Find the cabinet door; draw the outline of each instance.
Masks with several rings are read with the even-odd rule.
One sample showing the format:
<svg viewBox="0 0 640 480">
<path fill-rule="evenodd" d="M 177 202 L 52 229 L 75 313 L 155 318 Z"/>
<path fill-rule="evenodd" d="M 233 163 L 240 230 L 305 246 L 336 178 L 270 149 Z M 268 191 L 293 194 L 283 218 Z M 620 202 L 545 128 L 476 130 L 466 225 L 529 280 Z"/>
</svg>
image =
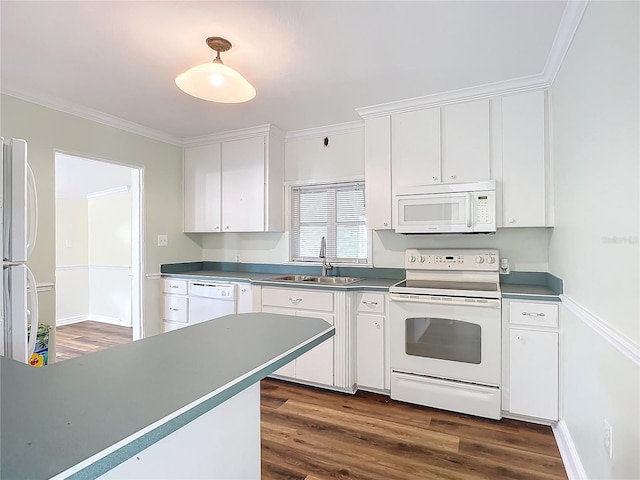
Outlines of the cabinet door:
<svg viewBox="0 0 640 480">
<path fill-rule="evenodd" d="M 239 283 L 236 290 L 237 294 L 237 313 L 249 313 L 253 312 L 253 306 L 252 289 L 250 284 Z"/>
<path fill-rule="evenodd" d="M 397 194 L 403 187 L 439 183 L 440 181 L 440 165 L 441 161 L 440 148 L 440 108 L 432 108 L 393 115 L 391 119 L 392 171 L 392 185 L 393 194 Z"/>
<path fill-rule="evenodd" d="M 546 174 L 545 121 L 545 94 L 543 90 L 502 97 L 502 148 L 503 152 L 502 169 L 503 227 L 527 227 L 546 226 Z"/>
<path fill-rule="evenodd" d="M 456 104 L 444 107 L 443 114 L 443 170 L 442 181 L 450 183 L 489 180 L 490 176 L 489 121 L 489 100 L 478 101 Z"/>
<path fill-rule="evenodd" d="M 184 158 L 184 232 L 219 232 L 221 228 L 220 222 L 221 206 L 220 202 L 221 194 L 221 167 L 220 144 L 204 145 L 185 149 Z"/>
<path fill-rule="evenodd" d="M 334 385 L 334 345 L 333 347 L 334 338 L 332 337 L 302 355 L 296 359 L 295 374 L 295 378 L 299 380 L 312 382 L 327 385 Z M 334 321 L 333 315 L 315 312 L 301 311 L 297 311 L 295 315 L 323 319 L 333 325 Z"/>
<path fill-rule="evenodd" d="M 391 229 L 392 196 L 391 189 L 391 125 L 390 116 L 383 116 L 365 120 L 365 199 L 367 228 L 373 230 L 386 230 Z"/>
<path fill-rule="evenodd" d="M 509 411 L 513 413 L 551 420 L 558 420 L 558 333 L 514 328 L 510 328 L 510 394 Z"/>
<path fill-rule="evenodd" d="M 357 317 L 356 333 L 357 343 L 357 375 L 356 377 L 358 386 L 374 388 L 384 390 L 384 377 L 385 373 L 384 366 L 384 317 L 380 315 L 358 314 Z"/>
<path fill-rule="evenodd" d="M 286 364 L 274 372 L 273 374 L 292 378 L 296 378 L 296 360 L 294 360 Z M 288 315 L 294 315 L 296 311 L 281 308 L 265 306 L 261 310 L 266 313 L 270 313 Z"/>
<path fill-rule="evenodd" d="M 222 208 L 223 232 L 242 232 L 265 231 L 265 137 L 254 137 L 235 141 L 223 142 L 222 147 Z"/>
</svg>

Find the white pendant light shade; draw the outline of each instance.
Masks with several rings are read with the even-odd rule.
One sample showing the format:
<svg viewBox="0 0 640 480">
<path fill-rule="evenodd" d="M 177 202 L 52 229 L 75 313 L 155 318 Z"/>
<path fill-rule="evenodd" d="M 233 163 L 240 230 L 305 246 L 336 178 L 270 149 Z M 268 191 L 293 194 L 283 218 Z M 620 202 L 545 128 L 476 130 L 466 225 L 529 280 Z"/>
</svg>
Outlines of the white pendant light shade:
<svg viewBox="0 0 640 480">
<path fill-rule="evenodd" d="M 209 101 L 221 103 L 239 103 L 248 101 L 255 97 L 257 91 L 244 77 L 233 69 L 223 64 L 220 58 L 220 51 L 226 51 L 231 48 L 231 44 L 224 39 L 217 37 L 209 37 L 206 42 L 210 47 L 218 52 L 216 58 L 213 62 L 194 66 L 178 76 L 176 80 L 176 85 L 187 94 Z"/>
</svg>

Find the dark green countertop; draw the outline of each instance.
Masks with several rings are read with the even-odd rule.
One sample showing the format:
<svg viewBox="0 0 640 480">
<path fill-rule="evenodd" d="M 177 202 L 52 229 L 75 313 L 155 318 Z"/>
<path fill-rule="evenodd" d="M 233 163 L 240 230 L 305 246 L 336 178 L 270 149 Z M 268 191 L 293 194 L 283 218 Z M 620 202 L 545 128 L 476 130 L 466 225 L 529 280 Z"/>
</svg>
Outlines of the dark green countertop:
<svg viewBox="0 0 640 480">
<path fill-rule="evenodd" d="M 231 315 L 36 369 L 0 356 L 1 444 L 0 467 L 2 479 L 45 479 L 62 473 L 73 478 L 95 478 L 230 398 L 335 334 L 335 328 L 322 319 L 260 313 Z"/>
</svg>

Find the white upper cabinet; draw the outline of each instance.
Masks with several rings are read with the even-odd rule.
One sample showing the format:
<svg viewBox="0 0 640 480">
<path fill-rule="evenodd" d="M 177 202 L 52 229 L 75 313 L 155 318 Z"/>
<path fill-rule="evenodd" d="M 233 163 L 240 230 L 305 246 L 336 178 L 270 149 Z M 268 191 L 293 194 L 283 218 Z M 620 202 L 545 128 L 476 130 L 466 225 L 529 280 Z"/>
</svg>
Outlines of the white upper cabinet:
<svg viewBox="0 0 640 480">
<path fill-rule="evenodd" d="M 221 141 L 207 145 L 186 148 L 184 158 L 184 232 L 258 232 L 283 230 L 284 186 L 284 136 L 271 126 L 251 130 L 251 134 L 233 138 L 220 134 Z"/>
<path fill-rule="evenodd" d="M 391 157 L 390 116 L 375 117 L 365 120 L 365 197 L 366 216 L 367 228 L 371 230 L 387 230 L 392 228 L 391 216 L 392 212 L 391 177 Z"/>
<path fill-rule="evenodd" d="M 199 146 L 185 149 L 184 158 L 184 232 L 219 232 L 221 227 L 220 219 L 221 211 L 221 148 L 219 143 L 209 145 Z"/>
<path fill-rule="evenodd" d="M 397 193 L 407 186 L 490 180 L 490 115 L 489 100 L 479 100 L 397 114 L 392 116 L 391 124 L 392 166 L 393 192 Z"/>
<path fill-rule="evenodd" d="M 391 119 L 391 142 L 392 182 L 394 194 L 408 186 L 441 183 L 440 118 L 440 108 L 430 108 L 432 109 L 417 110 L 393 115 Z"/>
<path fill-rule="evenodd" d="M 490 180 L 490 155 L 489 100 L 478 101 L 455 104 L 443 107 L 443 143 L 442 182 L 449 183 Z"/>
<path fill-rule="evenodd" d="M 544 91 L 535 91 L 501 97 L 502 153 L 502 169 L 501 173 L 502 195 L 502 227 L 529 227 L 552 226 L 549 209 L 550 205 L 547 188 L 549 181 L 548 159 L 546 141 L 546 100 Z"/>
</svg>

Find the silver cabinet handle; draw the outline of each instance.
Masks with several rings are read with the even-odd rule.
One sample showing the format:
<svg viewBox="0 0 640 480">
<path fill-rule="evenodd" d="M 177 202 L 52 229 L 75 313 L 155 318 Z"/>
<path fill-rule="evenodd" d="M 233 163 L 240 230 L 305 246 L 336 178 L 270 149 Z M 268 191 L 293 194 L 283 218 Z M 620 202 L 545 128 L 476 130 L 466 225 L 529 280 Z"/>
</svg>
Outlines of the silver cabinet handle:
<svg viewBox="0 0 640 480">
<path fill-rule="evenodd" d="M 522 312 L 523 317 L 524 316 L 539 317 L 544 317 L 545 315 L 544 313 L 528 312 Z"/>
<path fill-rule="evenodd" d="M 171 285 L 168 287 L 173 288 L 179 288 L 178 285 Z"/>
<path fill-rule="evenodd" d="M 302 298 L 297 298 L 289 297 L 290 302 L 295 305 L 298 305 L 301 301 L 302 303 Z"/>
<path fill-rule="evenodd" d="M 172 311 L 176 312 L 180 310 L 179 309 L 171 307 L 170 306 L 169 310 Z"/>
<path fill-rule="evenodd" d="M 363 301 L 362 303 L 368 306 L 373 308 L 374 307 L 378 305 L 378 302 L 370 301 Z"/>
</svg>

